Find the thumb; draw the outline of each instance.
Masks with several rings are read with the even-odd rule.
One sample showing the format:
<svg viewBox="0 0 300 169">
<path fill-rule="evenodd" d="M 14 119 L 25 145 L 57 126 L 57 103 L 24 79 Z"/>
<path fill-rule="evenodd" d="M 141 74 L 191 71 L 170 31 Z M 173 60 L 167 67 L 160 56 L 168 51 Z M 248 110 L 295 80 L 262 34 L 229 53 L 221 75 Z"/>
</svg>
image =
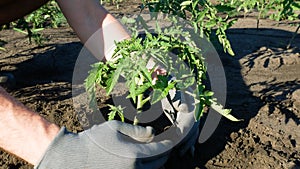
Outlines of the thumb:
<svg viewBox="0 0 300 169">
<path fill-rule="evenodd" d="M 146 127 L 139 126 L 133 125 L 126 123 L 118 121 L 113 120 L 108 122 L 109 127 L 125 135 L 130 137 L 135 140 L 141 142 L 149 142 L 153 140 L 154 136 L 154 130 L 153 128 L 148 126 Z"/>
</svg>

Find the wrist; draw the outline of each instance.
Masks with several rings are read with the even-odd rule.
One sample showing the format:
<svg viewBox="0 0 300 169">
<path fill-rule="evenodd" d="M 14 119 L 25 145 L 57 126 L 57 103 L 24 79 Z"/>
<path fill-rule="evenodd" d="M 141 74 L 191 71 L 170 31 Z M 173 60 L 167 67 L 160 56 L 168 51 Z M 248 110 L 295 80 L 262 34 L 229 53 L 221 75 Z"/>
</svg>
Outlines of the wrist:
<svg viewBox="0 0 300 169">
<path fill-rule="evenodd" d="M 36 139 L 36 143 L 34 144 L 37 144 L 36 149 L 34 153 L 35 153 L 34 159 L 31 160 L 31 163 L 35 165 L 36 164 L 38 163 L 45 153 L 47 149 L 51 143 L 60 131 L 60 127 L 55 124 L 51 123 L 47 121 L 43 118 L 39 116 L 38 118 L 37 116 L 36 122 L 40 124 L 36 126 L 36 128 L 35 133 L 31 136 Z"/>
<path fill-rule="evenodd" d="M 105 61 L 111 60 L 112 56 L 113 53 L 116 47 L 115 43 L 123 40 L 126 39 L 130 38 L 129 30 L 128 32 L 119 21 L 108 16 L 107 20 L 106 17 L 100 26 L 100 27 L 86 42 L 84 45 L 98 60 Z"/>
<path fill-rule="evenodd" d="M 36 113 L 28 109 L 21 103 L 10 96 L 0 86 L 0 147 L 11 153 L 16 155 L 32 164 L 36 164 L 48 147 L 51 142 L 55 137 L 59 131 L 59 127 L 56 125 L 47 121 L 42 117 Z M 26 144 L 26 146 L 23 145 Z"/>
<path fill-rule="evenodd" d="M 114 17 L 110 14 L 107 14 L 105 18 L 102 23 L 101 27 L 103 31 L 104 52 L 104 60 L 107 61 L 111 60 L 115 49 L 116 49 L 116 47 L 115 43 L 119 42 L 123 40 L 128 39 L 130 38 L 130 34 L 128 30 Z"/>
</svg>

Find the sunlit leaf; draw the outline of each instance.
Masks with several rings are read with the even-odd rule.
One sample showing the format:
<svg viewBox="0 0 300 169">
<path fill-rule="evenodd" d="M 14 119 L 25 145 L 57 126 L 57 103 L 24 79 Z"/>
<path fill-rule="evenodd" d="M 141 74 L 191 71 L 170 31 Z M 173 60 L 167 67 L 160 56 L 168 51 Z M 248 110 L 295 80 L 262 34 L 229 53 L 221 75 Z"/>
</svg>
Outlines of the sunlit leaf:
<svg viewBox="0 0 300 169">
<path fill-rule="evenodd" d="M 192 1 L 185 1 L 181 3 L 180 6 L 186 6 L 192 4 Z"/>
<path fill-rule="evenodd" d="M 232 109 L 224 109 L 224 107 L 216 102 L 215 100 L 209 100 L 211 101 L 211 105 L 210 105 L 212 109 L 213 109 L 219 113 L 223 116 L 232 121 L 241 121 L 241 120 L 236 118 L 230 114 L 231 110 Z"/>
</svg>

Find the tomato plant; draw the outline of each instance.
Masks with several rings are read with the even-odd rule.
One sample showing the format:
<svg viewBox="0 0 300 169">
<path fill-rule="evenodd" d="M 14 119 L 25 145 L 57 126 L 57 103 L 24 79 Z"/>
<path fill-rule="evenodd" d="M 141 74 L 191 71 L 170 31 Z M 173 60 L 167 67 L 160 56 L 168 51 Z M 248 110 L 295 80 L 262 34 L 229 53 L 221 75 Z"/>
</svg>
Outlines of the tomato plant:
<svg viewBox="0 0 300 169">
<path fill-rule="evenodd" d="M 277 21 L 285 20 L 294 21 L 299 20 L 300 8 L 300 1 L 290 0 L 220 0 L 220 4 L 224 5 L 222 6 L 227 6 L 233 9 L 235 9 L 234 12 L 229 13 L 231 16 L 238 15 L 239 12 L 243 11 L 244 12 L 244 16 L 245 18 L 247 13 L 255 11 L 258 12 L 257 19 L 256 27 L 259 28 L 259 23 L 261 18 L 268 18 Z M 300 25 L 298 22 L 298 26 L 295 31 L 287 46 L 287 48 L 289 48 L 298 31 L 300 27 Z"/>
<path fill-rule="evenodd" d="M 276 12 L 270 15 L 270 18 L 274 20 L 279 21 L 286 19 L 292 21 L 299 20 L 300 18 L 300 1 L 288 0 L 278 0 L 274 2 L 273 9 L 278 12 Z M 287 46 L 287 48 L 290 48 L 292 42 L 297 34 L 298 31 L 300 27 L 300 23 L 298 23 L 298 26 L 295 31 Z"/>
<path fill-rule="evenodd" d="M 44 37 L 42 35 L 41 31 L 45 28 L 47 27 L 56 28 L 66 23 L 66 19 L 64 17 L 57 4 L 54 0 L 51 0 L 40 8 L 24 17 L 14 22 L 10 23 L 10 26 L 13 26 L 13 29 L 28 36 L 30 43 L 31 43 L 33 39 L 36 44 L 41 45 L 43 44 Z"/>
<path fill-rule="evenodd" d="M 207 37 L 214 42 L 216 38 L 223 47 L 224 51 L 228 53 L 233 56 L 234 54 L 229 41 L 226 35 L 226 30 L 232 26 L 235 23 L 236 19 L 230 19 L 226 13 L 233 10 L 233 9 L 226 6 L 218 5 L 214 5 L 208 0 L 187 0 L 189 1 L 183 0 L 159 0 L 155 1 L 145 1 L 142 9 L 147 8 L 152 12 L 161 12 L 174 15 L 182 18 L 191 22 L 194 27 L 195 32 L 197 32 L 201 38 Z M 215 31 L 212 30 L 215 29 Z"/>
<path fill-rule="evenodd" d="M 226 117 L 235 121 L 239 120 L 229 114 L 230 110 L 224 108 L 216 102 L 211 91 L 207 90 L 203 82 L 206 78 L 206 66 L 200 49 L 193 40 L 191 32 L 187 31 L 182 26 L 175 24 L 179 21 L 174 17 L 170 18 L 173 24 L 172 27 L 163 29 L 156 23 L 155 33 L 151 33 L 145 28 L 145 39 L 140 38 L 138 33 L 136 23 L 140 22 L 147 27 L 146 22 L 140 17 L 138 21 L 134 20 L 126 19 L 125 20 L 132 32 L 132 38 L 116 43 L 116 48 L 113 56 L 111 60 L 106 62 L 99 62 L 93 65 L 85 82 L 86 89 L 89 94 L 91 100 L 95 100 L 96 85 L 105 88 L 108 95 L 112 92 L 120 77 L 125 78 L 125 83 L 129 91 L 127 98 L 131 98 L 136 106 L 137 114 L 133 123 L 138 125 L 138 114 L 142 112 L 142 107 L 149 101 L 151 105 L 157 102 L 168 96 L 169 91 L 173 89 L 178 90 L 184 90 L 191 86 L 195 83 L 197 86 L 194 92 L 189 94 L 195 98 L 196 102 L 197 111 L 195 111 L 195 119 L 199 120 L 204 111 L 206 106 L 211 106 Z M 158 80 L 153 84 L 152 75 L 158 65 L 167 71 L 166 75 L 158 75 Z M 147 67 L 149 62 L 153 62 L 154 67 Z M 116 113 L 112 113 L 109 118 L 112 119 L 112 115 L 116 115 Z M 150 90 L 150 95 L 145 93 Z M 172 57 L 174 53 L 177 57 Z M 118 115 L 122 114 L 120 110 Z"/>
</svg>

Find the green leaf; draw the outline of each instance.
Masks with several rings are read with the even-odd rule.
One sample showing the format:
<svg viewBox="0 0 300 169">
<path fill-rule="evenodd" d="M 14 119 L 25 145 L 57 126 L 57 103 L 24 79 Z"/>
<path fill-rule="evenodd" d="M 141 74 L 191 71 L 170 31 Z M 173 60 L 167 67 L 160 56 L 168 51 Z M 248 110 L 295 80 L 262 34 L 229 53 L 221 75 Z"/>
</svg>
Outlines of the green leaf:
<svg viewBox="0 0 300 169">
<path fill-rule="evenodd" d="M 205 91 L 204 94 L 204 96 L 209 97 L 213 96 L 214 94 L 214 92 L 210 91 Z"/>
<path fill-rule="evenodd" d="M 192 92 L 194 93 L 186 93 L 193 96 L 195 101 L 195 115 L 194 113 L 195 119 L 196 121 L 200 120 L 200 119 L 203 114 L 204 110 L 204 104 L 199 97 L 200 93 L 199 95 L 199 88 L 197 91 L 197 89 Z"/>
<path fill-rule="evenodd" d="M 6 51 L 6 49 L 2 47 L 0 47 L 0 50 L 5 51 Z"/>
<path fill-rule="evenodd" d="M 231 47 L 229 48 L 227 48 L 228 55 L 229 53 L 231 56 L 235 56 L 235 54 Z"/>
<path fill-rule="evenodd" d="M 167 96 L 170 90 L 175 88 L 175 83 L 177 82 L 173 82 L 169 83 L 167 87 L 163 88 L 154 88 L 153 94 L 152 95 L 151 104 L 155 104 L 157 102 L 161 100 Z"/>
<path fill-rule="evenodd" d="M 148 89 L 152 86 L 151 83 L 145 83 L 145 84 L 138 86 L 135 92 L 136 95 L 138 95 L 142 94 Z"/>
<path fill-rule="evenodd" d="M 193 2 L 192 5 L 192 9 L 195 9 L 199 3 L 199 0 L 197 0 Z"/>
<path fill-rule="evenodd" d="M 44 30 L 44 28 L 35 28 L 37 29 L 33 29 L 32 32 L 34 33 Z"/>
<path fill-rule="evenodd" d="M 155 31 L 159 34 L 163 33 L 162 32 L 162 30 L 160 26 L 159 25 L 158 21 L 156 21 L 156 24 Z"/>
<path fill-rule="evenodd" d="M 124 116 L 123 109 L 125 109 L 120 106 L 121 105 L 116 106 L 108 104 L 108 105 L 110 108 L 110 113 L 108 113 L 108 120 L 114 120 L 117 113 L 118 115 L 121 119 L 121 120 L 123 123 L 125 119 Z"/>
<path fill-rule="evenodd" d="M 192 4 L 192 1 L 185 1 L 181 3 L 180 6 L 186 6 Z"/>
<path fill-rule="evenodd" d="M 146 67 L 147 66 L 142 66 L 141 68 L 141 72 L 144 77 L 148 83 L 149 81 L 150 85 L 152 82 L 152 78 L 150 73 Z"/>
<path fill-rule="evenodd" d="M 215 20 L 211 20 L 205 24 L 206 29 L 207 28 L 211 28 L 215 26 L 216 26 L 216 21 Z"/>
<path fill-rule="evenodd" d="M 241 121 L 241 120 L 236 118 L 230 114 L 231 110 L 232 109 L 224 109 L 222 105 L 218 104 L 215 100 L 212 99 L 210 100 L 211 104 L 212 105 L 210 105 L 212 109 L 213 109 L 219 113 L 223 116 L 232 121 Z"/>
<path fill-rule="evenodd" d="M 28 35 L 28 33 L 27 32 L 17 28 L 13 28 L 13 30 L 14 30 L 21 33 Z"/>
<path fill-rule="evenodd" d="M 193 22 L 193 24 L 192 22 L 195 33 L 199 32 L 198 31 L 198 27 L 197 22 Z"/>
<path fill-rule="evenodd" d="M 136 98 L 138 95 L 136 93 L 136 87 L 138 86 L 136 82 L 136 79 L 140 79 L 136 76 L 138 75 L 131 75 L 132 77 L 131 79 L 127 80 L 126 84 L 129 89 L 129 96 L 128 94 L 127 98 L 132 98 L 134 103 L 136 103 Z M 137 72 L 136 74 L 138 74 Z"/>
<path fill-rule="evenodd" d="M 124 24 L 133 24 L 137 21 L 135 19 L 126 17 L 125 15 L 123 18 L 122 16 L 121 22 Z"/>
<path fill-rule="evenodd" d="M 113 73 L 111 77 L 113 77 L 109 79 L 109 83 L 106 90 L 108 96 L 110 93 L 111 93 L 115 85 L 117 84 L 119 77 L 121 74 L 123 70 L 123 66 L 119 66 Z M 119 64 L 122 65 L 123 61 L 122 63 Z"/>
<path fill-rule="evenodd" d="M 204 112 L 204 106 L 205 104 L 204 103 L 200 101 L 198 104 L 195 104 L 196 107 L 195 112 L 195 120 L 198 121 L 199 121 L 202 116 Z"/>
<path fill-rule="evenodd" d="M 116 113 L 115 111 L 110 111 L 112 112 L 108 113 L 108 119 L 109 121 L 114 120 Z"/>
<path fill-rule="evenodd" d="M 125 120 L 123 112 L 121 113 L 122 112 L 118 112 L 118 116 L 120 117 L 122 122 L 125 122 Z"/>
<path fill-rule="evenodd" d="M 160 100 L 163 93 L 161 89 L 154 89 L 152 96 L 151 103 L 152 104 L 153 104 L 159 101 Z"/>
<path fill-rule="evenodd" d="M 98 72 L 97 65 L 99 64 L 95 64 L 91 66 L 94 67 L 89 71 L 89 75 L 88 76 L 85 80 L 85 86 L 88 92 L 89 91 L 90 91 L 94 88 L 96 80 L 97 80 L 97 70 Z"/>
<path fill-rule="evenodd" d="M 164 75 L 157 75 L 157 79 L 158 78 L 154 86 L 152 87 L 156 89 L 161 89 L 161 90 L 167 87 L 168 85 L 168 77 Z"/>
<path fill-rule="evenodd" d="M 300 2 L 294 2 L 292 5 L 292 9 L 295 10 L 300 10 Z"/>
<path fill-rule="evenodd" d="M 142 17 L 139 15 L 136 20 L 140 23 L 141 23 L 141 24 L 145 30 L 149 30 L 149 27 L 143 18 L 144 17 Z"/>
</svg>

